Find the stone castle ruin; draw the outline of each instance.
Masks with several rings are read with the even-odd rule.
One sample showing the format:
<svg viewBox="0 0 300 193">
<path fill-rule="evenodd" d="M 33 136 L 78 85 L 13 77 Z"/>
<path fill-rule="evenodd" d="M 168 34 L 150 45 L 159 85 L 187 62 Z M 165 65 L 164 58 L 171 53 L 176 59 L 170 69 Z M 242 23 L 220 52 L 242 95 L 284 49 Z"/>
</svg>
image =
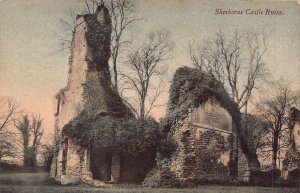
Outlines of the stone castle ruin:
<svg viewBox="0 0 300 193">
<path fill-rule="evenodd" d="M 67 86 L 59 91 L 55 98 L 55 132 L 56 152 L 51 169 L 51 176 L 62 181 L 62 183 L 85 181 L 91 183 L 95 178 L 104 182 L 113 181 L 135 182 L 139 175 L 146 175 L 143 169 L 149 167 L 153 166 L 146 161 L 143 164 L 149 164 L 149 166 L 142 167 L 142 171 L 137 168 L 131 167 L 140 159 L 128 156 L 123 158 L 120 153 L 109 148 L 113 141 L 109 139 L 100 146 L 88 142 L 97 140 L 91 137 L 93 132 L 101 132 L 97 124 L 102 124 L 103 120 L 107 122 L 106 127 L 116 119 L 129 120 L 134 118 L 132 113 L 123 103 L 121 97 L 111 88 L 111 81 L 108 63 L 110 55 L 111 22 L 109 12 L 103 4 L 99 6 L 94 14 L 81 15 L 77 17 L 75 31 L 73 35 L 71 54 L 69 61 L 69 70 Z M 100 139 L 97 141 L 103 141 L 100 134 Z M 154 160 L 150 155 L 148 158 Z M 108 148 L 101 148 L 106 145 Z"/>
<path fill-rule="evenodd" d="M 228 182 L 234 179 L 244 180 L 248 180 L 249 176 L 249 169 L 247 160 L 239 145 L 238 130 L 240 115 L 236 105 L 229 96 L 221 84 L 211 75 L 195 69 L 184 67 L 177 70 L 174 76 L 170 91 L 169 107 L 167 117 L 165 120 L 164 131 L 173 137 L 177 143 L 177 148 L 169 160 L 169 163 L 165 167 L 169 167 L 169 170 L 174 173 L 181 183 L 189 182 L 194 183 L 199 183 L 209 181 Z"/>
<path fill-rule="evenodd" d="M 77 16 L 76 25 L 72 43 L 67 86 L 59 91 L 55 97 L 55 135 L 56 151 L 51 168 L 50 175 L 65 184 L 82 181 L 92 184 L 97 180 L 108 182 L 140 183 L 144 180 L 147 174 L 155 165 L 155 160 L 162 161 L 157 157 L 159 153 L 157 146 L 163 146 L 160 141 L 161 133 L 175 140 L 176 147 L 169 157 L 164 158 L 167 162 L 166 166 L 172 173 L 174 178 L 181 182 L 221 181 L 225 182 L 232 179 L 247 179 L 252 166 L 257 167 L 256 163 L 246 162 L 257 159 L 255 152 L 247 146 L 240 132 L 240 114 L 236 105 L 229 96 L 221 84 L 211 75 L 188 67 L 177 69 L 170 91 L 169 107 L 167 117 L 164 122 L 162 130 L 158 123 L 153 120 L 137 120 L 123 102 L 120 96 L 112 88 L 108 62 L 110 55 L 111 21 L 107 8 L 103 4 L 97 8 L 96 13 Z"/>
</svg>

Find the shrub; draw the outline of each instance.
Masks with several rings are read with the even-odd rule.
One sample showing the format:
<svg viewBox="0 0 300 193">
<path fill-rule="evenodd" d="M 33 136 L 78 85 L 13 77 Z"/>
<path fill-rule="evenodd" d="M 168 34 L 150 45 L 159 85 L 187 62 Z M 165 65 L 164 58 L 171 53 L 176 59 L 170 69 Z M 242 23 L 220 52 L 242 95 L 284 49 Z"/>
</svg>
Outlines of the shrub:
<svg viewBox="0 0 300 193">
<path fill-rule="evenodd" d="M 273 170 L 265 171 L 255 171 L 251 172 L 250 177 L 250 183 L 251 185 L 266 186 L 271 186 L 275 183 L 277 183 L 281 175 L 281 171 L 278 169 L 271 169 Z"/>
<path fill-rule="evenodd" d="M 143 183 L 143 186 L 152 187 L 159 188 L 157 187 L 171 188 L 175 188 L 180 186 L 180 182 L 177 178 L 174 172 L 170 171 L 170 169 L 168 168 L 163 168 L 157 169 L 159 168 L 154 168 L 148 173 Z"/>
<path fill-rule="evenodd" d="M 173 136 L 169 135 L 166 136 L 168 137 L 163 137 L 160 142 L 160 144 L 158 150 L 161 159 L 167 158 L 167 159 L 171 158 L 171 157 L 176 150 L 178 145 L 177 144 L 177 143 Z"/>
<path fill-rule="evenodd" d="M 296 186 L 298 186 L 299 188 L 300 184 L 300 169 L 298 168 L 299 169 L 295 169 L 289 172 L 288 175 L 287 181 L 289 185 Z"/>
</svg>

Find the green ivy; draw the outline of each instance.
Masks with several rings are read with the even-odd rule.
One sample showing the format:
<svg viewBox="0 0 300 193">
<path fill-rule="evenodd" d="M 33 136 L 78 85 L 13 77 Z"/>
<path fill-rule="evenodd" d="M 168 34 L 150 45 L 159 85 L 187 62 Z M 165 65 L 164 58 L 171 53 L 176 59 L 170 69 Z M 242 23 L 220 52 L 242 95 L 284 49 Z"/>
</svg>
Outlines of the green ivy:
<svg viewBox="0 0 300 193">
<path fill-rule="evenodd" d="M 240 128 L 240 112 L 237 105 L 230 97 L 223 86 L 223 84 L 215 79 L 213 75 L 204 72 L 193 68 L 186 67 L 182 67 L 177 70 L 173 78 L 170 90 L 169 96 L 168 113 L 166 119 L 163 120 L 164 124 L 167 128 L 165 129 L 169 130 L 171 126 L 175 123 L 176 119 L 182 119 L 187 117 L 189 108 L 198 108 L 199 105 L 204 103 L 210 99 L 213 98 L 217 100 L 223 108 L 225 108 L 231 115 L 236 126 Z"/>
<path fill-rule="evenodd" d="M 129 118 L 117 118 L 109 116 L 88 116 L 87 113 L 81 113 L 78 118 L 72 121 L 63 128 L 63 134 L 73 139 L 78 144 L 83 147 L 88 147 L 92 146 L 102 148 L 107 148 L 113 151 L 125 154 L 129 154 L 134 155 L 141 153 L 146 152 L 151 149 L 159 147 L 161 138 L 160 131 L 160 125 L 152 118 L 139 119 Z"/>
</svg>

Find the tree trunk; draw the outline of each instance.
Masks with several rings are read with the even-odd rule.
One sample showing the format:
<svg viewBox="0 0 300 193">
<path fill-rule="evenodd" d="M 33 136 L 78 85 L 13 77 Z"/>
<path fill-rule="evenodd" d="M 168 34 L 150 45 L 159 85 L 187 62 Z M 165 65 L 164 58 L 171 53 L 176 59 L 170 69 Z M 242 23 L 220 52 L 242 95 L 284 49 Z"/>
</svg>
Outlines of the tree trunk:
<svg viewBox="0 0 300 193">
<path fill-rule="evenodd" d="M 277 169 L 277 163 L 276 165 L 277 160 L 278 144 L 278 134 L 275 132 L 273 136 L 273 140 L 272 155 L 272 169 Z"/>
<path fill-rule="evenodd" d="M 118 76 L 117 71 L 116 56 L 113 60 L 113 64 L 114 78 L 114 89 L 117 93 L 118 91 Z"/>
<path fill-rule="evenodd" d="M 276 165 L 277 159 L 277 150 L 273 149 L 272 152 L 272 169 L 277 169 L 277 163 Z"/>
<path fill-rule="evenodd" d="M 23 157 L 23 167 L 29 167 L 30 165 L 30 160 L 29 151 L 28 147 L 24 147 L 23 154 L 24 154 Z"/>
<path fill-rule="evenodd" d="M 144 118 L 145 116 L 145 101 L 146 100 L 142 99 L 140 109 L 140 118 Z"/>
</svg>

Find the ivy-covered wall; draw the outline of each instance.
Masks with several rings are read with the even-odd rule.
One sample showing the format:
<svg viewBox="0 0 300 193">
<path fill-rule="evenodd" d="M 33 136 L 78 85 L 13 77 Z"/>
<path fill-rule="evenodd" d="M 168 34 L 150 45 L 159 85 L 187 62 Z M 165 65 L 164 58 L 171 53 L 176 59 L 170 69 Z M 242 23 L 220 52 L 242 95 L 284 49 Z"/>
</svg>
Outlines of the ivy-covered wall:
<svg viewBox="0 0 300 193">
<path fill-rule="evenodd" d="M 300 178 L 300 112 L 297 108 L 293 108 L 291 109 L 289 126 L 290 134 L 290 143 L 283 161 L 282 177 L 289 183 L 294 185 L 299 186 Z"/>
<path fill-rule="evenodd" d="M 135 120 L 131 112 L 122 101 L 121 97 L 112 89 L 108 61 L 110 57 L 111 22 L 108 10 L 102 3 L 97 9 L 95 14 L 87 14 L 77 17 L 71 48 L 71 55 L 69 59 L 69 69 L 67 86 L 59 91 L 55 97 L 56 103 L 54 111 L 55 113 L 55 142 L 57 151 L 51 169 L 51 176 L 57 178 L 62 178 L 66 181 L 72 181 L 73 177 L 91 181 L 92 177 L 107 181 L 111 180 L 109 174 L 114 173 L 115 181 L 119 180 L 121 171 L 117 172 L 121 167 L 121 154 L 125 151 L 135 154 L 149 148 L 153 148 L 159 135 L 159 132 L 155 133 L 158 127 L 156 122 L 152 120 L 147 120 L 141 121 Z M 135 132 L 140 132 L 139 139 L 144 141 L 134 141 Z M 147 124 L 152 126 L 153 130 L 149 131 L 143 130 L 143 128 L 148 128 Z M 107 163 L 107 170 L 100 168 Z M 62 149 L 68 144 L 67 149 Z M 104 151 L 97 151 L 100 149 L 104 149 Z M 106 176 L 103 172 L 109 173 Z"/>
<path fill-rule="evenodd" d="M 250 170 L 254 171 L 259 170 L 260 166 L 253 141 L 248 140 L 246 133 L 241 125 L 241 114 L 236 103 L 232 99 L 226 91 L 222 83 L 217 81 L 212 74 L 206 73 L 200 70 L 192 68 L 186 67 L 182 67 L 177 70 L 173 78 L 171 86 L 169 96 L 170 94 L 169 100 L 167 116 L 164 122 L 164 131 L 167 132 L 171 131 L 173 129 L 176 122 L 185 118 L 189 115 L 189 111 L 193 110 L 193 108 L 198 108 L 202 104 L 211 99 L 218 101 L 219 105 L 225 109 L 231 115 L 233 124 L 234 124 L 233 131 L 238 137 L 239 139 L 240 146 L 248 161 Z"/>
<path fill-rule="evenodd" d="M 299 186 L 300 178 L 300 151 L 297 150 L 297 149 L 289 147 L 289 148 L 286 153 L 283 163 L 282 175 L 284 179 L 293 184 L 295 184 Z"/>
<path fill-rule="evenodd" d="M 216 80 L 212 75 L 193 68 L 184 67 L 178 69 L 175 74 L 172 81 L 169 100 L 167 116 L 163 121 L 163 131 L 167 136 L 172 135 L 177 143 L 177 147 L 169 160 L 170 162 L 169 167 L 171 172 L 173 172 L 182 183 L 187 182 L 195 183 L 205 181 L 214 181 L 225 182 L 235 178 L 239 175 L 238 170 L 238 161 L 242 162 L 244 172 L 249 169 L 249 165 L 255 168 L 259 168 L 259 164 L 255 150 L 245 136 L 240 123 L 241 115 L 237 105 L 229 96 L 221 83 Z M 210 123 L 217 120 L 221 124 L 215 123 Z M 239 159 L 238 155 L 246 159 Z M 223 127 L 216 128 L 219 124 Z M 252 164 L 247 164 L 249 159 Z M 218 116 L 213 112 L 219 112 Z M 237 151 L 240 147 L 242 151 Z M 208 109 L 214 108 L 213 111 Z"/>
</svg>

